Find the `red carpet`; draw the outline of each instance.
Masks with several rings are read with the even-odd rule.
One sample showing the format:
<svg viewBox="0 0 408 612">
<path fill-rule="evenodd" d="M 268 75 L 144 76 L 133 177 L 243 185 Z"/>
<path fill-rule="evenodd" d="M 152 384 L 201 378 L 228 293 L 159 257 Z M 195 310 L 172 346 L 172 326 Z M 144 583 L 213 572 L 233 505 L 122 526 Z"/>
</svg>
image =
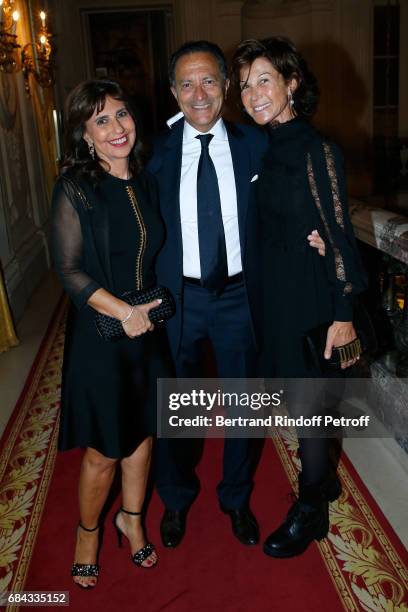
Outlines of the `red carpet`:
<svg viewBox="0 0 408 612">
<path fill-rule="evenodd" d="M 28 590 L 70 590 L 71 603 L 76 611 L 91 606 L 92 610 L 127 610 L 142 609 L 148 612 L 163 610 L 178 612 L 205 610 L 225 610 L 237 612 L 252 609 L 264 610 L 275 609 L 297 610 L 301 601 L 302 610 L 316 610 L 326 601 L 334 612 L 343 608 L 317 547 L 313 546 L 304 557 L 286 562 L 280 562 L 266 557 L 259 546 L 247 549 L 232 537 L 229 520 L 217 508 L 215 491 L 221 463 L 222 443 L 217 440 L 208 440 L 200 471 L 202 491 L 189 516 L 187 535 L 179 549 L 168 550 L 158 546 L 160 556 L 159 565 L 154 570 L 143 570 L 131 565 L 128 551 L 118 549 L 110 520 L 106 521 L 104 543 L 100 559 L 102 570 L 98 588 L 86 593 L 71 584 L 69 570 L 73 549 L 75 528 L 78 518 L 76 494 L 76 482 L 80 461 L 80 453 L 76 451 L 64 454 L 58 457 L 26 585 Z M 270 441 L 260 465 L 252 506 L 260 521 L 261 530 L 264 535 L 283 517 L 288 505 L 289 484 Z M 161 503 L 155 495 L 150 506 L 148 517 L 149 538 L 159 546 L 160 541 L 158 528 L 162 510 Z"/>
<path fill-rule="evenodd" d="M 188 517 L 187 534 L 179 549 L 167 550 L 160 545 L 159 528 L 162 506 L 156 495 L 152 498 L 147 518 L 148 536 L 157 546 L 160 557 L 158 566 L 151 570 L 137 568 L 131 563 L 128 549 L 118 549 L 110 519 L 119 503 L 117 499 L 105 523 L 104 541 L 100 557 L 101 574 L 97 588 L 86 592 L 72 584 L 69 573 L 72 559 L 77 518 L 77 482 L 81 455 L 80 451 L 58 454 L 52 474 L 55 455 L 56 400 L 63 333 L 63 317 L 60 311 L 47 335 L 13 419 L 5 435 L 1 459 L 0 508 L 0 590 L 38 590 L 69 591 L 71 610 L 170 612 L 274 610 L 313 612 L 319 609 L 342 610 L 403 611 L 408 609 L 407 572 L 408 557 L 403 547 L 348 461 L 344 458 L 339 469 L 344 488 L 342 498 L 331 506 L 331 533 L 320 545 L 314 544 L 302 557 L 281 561 L 266 557 L 259 546 L 246 549 L 232 536 L 229 519 L 218 510 L 215 492 L 221 469 L 222 440 L 208 440 L 200 467 L 202 490 Z M 267 441 L 257 475 L 251 506 L 259 520 L 263 538 L 279 524 L 289 505 L 288 496 L 296 475 L 296 444 L 289 431 L 287 440 Z"/>
</svg>

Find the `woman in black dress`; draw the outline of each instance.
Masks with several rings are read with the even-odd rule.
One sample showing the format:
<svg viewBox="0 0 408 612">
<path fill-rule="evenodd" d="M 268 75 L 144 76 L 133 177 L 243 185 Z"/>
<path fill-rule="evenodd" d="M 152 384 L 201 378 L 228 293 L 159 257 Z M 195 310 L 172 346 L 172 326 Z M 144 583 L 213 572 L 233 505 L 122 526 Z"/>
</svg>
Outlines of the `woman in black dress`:
<svg viewBox="0 0 408 612">
<path fill-rule="evenodd" d="M 324 358 L 329 359 L 333 348 L 351 343 L 356 337 L 352 321 L 354 297 L 364 289 L 365 282 L 347 209 L 346 186 L 339 149 L 320 135 L 306 119 L 315 111 L 318 98 L 317 84 L 306 63 L 291 42 L 284 38 L 274 37 L 263 41 L 247 40 L 239 46 L 233 59 L 233 78 L 239 89 L 244 108 L 257 124 L 268 127 L 270 141 L 257 187 L 257 199 L 262 230 L 263 270 L 264 350 L 262 357 L 262 376 L 267 377 L 298 378 L 313 378 L 323 375 L 305 349 L 305 334 L 320 325 L 329 322 Z M 323 438 L 302 438 L 298 440 L 302 469 L 299 478 L 299 496 L 283 524 L 268 537 L 264 545 L 264 553 L 276 557 L 289 557 L 302 553 L 313 539 L 326 537 L 329 528 L 328 505 L 340 493 L 329 477 L 328 440 Z M 305 239 L 316 226 L 326 245 L 326 257 L 320 258 L 314 249 L 308 247 Z M 343 369 L 355 364 L 357 357 L 340 364 Z"/>
<path fill-rule="evenodd" d="M 127 291 L 155 286 L 154 260 L 164 238 L 155 185 L 152 178 L 141 169 L 136 136 L 136 126 L 123 91 L 117 83 L 106 80 L 92 80 L 80 84 L 71 92 L 67 107 L 67 149 L 61 175 L 54 188 L 52 215 L 52 240 L 55 265 L 64 287 L 73 302 L 68 317 L 63 369 L 59 449 L 65 450 L 77 447 L 85 448 L 79 482 L 79 521 L 72 577 L 79 586 L 89 588 L 96 585 L 98 572 L 99 517 L 113 480 L 116 464 L 120 462 L 122 481 L 122 508 L 115 514 L 114 523 L 120 537 L 122 533 L 128 538 L 133 562 L 141 567 L 153 567 L 158 559 L 152 544 L 146 542 L 141 517 L 150 462 L 156 410 L 156 377 L 169 375 L 166 339 L 162 330 L 154 330 L 147 314 L 160 302 L 131 307 L 119 297 Z M 100 337 L 94 324 L 95 311 L 121 320 L 126 337 L 110 344 Z"/>
</svg>

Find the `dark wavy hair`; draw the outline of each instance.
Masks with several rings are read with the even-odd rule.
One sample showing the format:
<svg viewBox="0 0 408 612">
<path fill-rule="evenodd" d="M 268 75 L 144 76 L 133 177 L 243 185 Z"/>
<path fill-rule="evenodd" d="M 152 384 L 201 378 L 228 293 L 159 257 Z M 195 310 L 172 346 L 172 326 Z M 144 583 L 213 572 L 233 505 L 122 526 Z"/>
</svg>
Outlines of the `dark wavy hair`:
<svg viewBox="0 0 408 612">
<path fill-rule="evenodd" d="M 172 55 L 170 59 L 168 71 L 170 84 L 173 88 L 175 85 L 175 76 L 176 64 L 180 58 L 186 55 L 197 53 L 208 53 L 214 56 L 218 64 L 221 75 L 225 82 L 228 75 L 226 59 L 224 54 L 218 45 L 206 40 L 199 40 L 195 41 L 189 41 L 180 46 Z"/>
<path fill-rule="evenodd" d="M 240 69 L 244 66 L 251 66 L 257 58 L 263 57 L 269 60 L 278 73 L 282 75 L 286 82 L 294 78 L 297 82 L 297 87 L 293 94 L 294 109 L 297 115 L 309 117 L 315 113 L 319 98 L 319 90 L 316 78 L 309 69 L 307 63 L 291 41 L 284 37 L 277 36 L 260 40 L 248 39 L 239 44 L 232 59 L 231 72 L 231 81 L 240 92 Z"/>
<path fill-rule="evenodd" d="M 105 172 L 99 162 L 96 151 L 94 160 L 91 156 L 87 143 L 83 137 L 85 130 L 85 124 L 93 114 L 95 110 L 99 113 L 103 110 L 107 96 L 124 103 L 125 107 L 136 123 L 134 115 L 127 96 L 118 82 L 105 79 L 93 79 L 79 83 L 70 93 L 66 103 L 65 146 L 65 154 L 60 173 L 71 173 L 77 178 L 84 178 L 95 184 L 104 176 Z M 129 156 L 129 169 L 133 177 L 142 170 L 142 159 L 141 155 L 142 145 L 138 139 Z"/>
</svg>

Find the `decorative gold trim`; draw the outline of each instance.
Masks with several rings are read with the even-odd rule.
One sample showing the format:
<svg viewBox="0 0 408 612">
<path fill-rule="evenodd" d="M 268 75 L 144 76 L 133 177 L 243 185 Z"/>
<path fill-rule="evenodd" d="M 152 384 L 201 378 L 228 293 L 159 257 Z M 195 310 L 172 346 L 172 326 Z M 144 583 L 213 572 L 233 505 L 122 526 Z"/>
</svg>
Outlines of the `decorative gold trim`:
<svg viewBox="0 0 408 612">
<path fill-rule="evenodd" d="M 337 176 L 335 168 L 334 159 L 332 151 L 330 146 L 327 142 L 323 142 L 323 147 L 326 161 L 326 165 L 329 177 L 333 201 L 335 216 L 337 222 L 340 227 L 344 230 L 344 222 L 343 211 L 341 203 L 338 182 Z"/>
<path fill-rule="evenodd" d="M 66 297 L 59 306 L 59 310 L 37 362 L 28 389 L 0 458 L 0 550 L 0 590 L 18 591 L 23 589 L 31 558 L 54 467 L 57 447 L 59 409 L 58 405 L 67 303 Z M 8 611 L 20 609 L 14 604 L 7 607 Z"/>
<path fill-rule="evenodd" d="M 0 354 L 19 344 L 15 331 L 8 302 L 8 298 L 4 284 L 2 274 L 0 269 Z"/>
<path fill-rule="evenodd" d="M 327 538 L 318 543 L 319 550 L 344 608 L 353 612 L 361 610 L 408 610 L 408 591 L 406 587 L 408 583 L 408 573 L 407 569 L 342 461 L 337 470 L 343 486 L 342 496 L 330 506 L 330 531 Z M 282 437 L 273 437 L 273 442 L 293 488 L 297 488 L 297 472 L 301 469 L 297 451 L 297 438 L 294 428 L 288 428 L 282 431 Z"/>
<path fill-rule="evenodd" d="M 24 553 L 20 557 L 13 584 L 13 590 L 18 591 L 23 590 L 33 553 L 42 515 L 44 510 L 49 488 L 53 473 L 57 454 L 58 429 L 57 425 L 54 429 L 50 443 L 45 465 L 38 491 L 36 501 L 31 513 L 27 529 L 24 545 Z M 18 609 L 13 607 L 9 606 L 7 612 Z"/>
<path fill-rule="evenodd" d="M 334 253 L 336 273 L 337 278 L 342 281 L 346 281 L 346 277 L 344 263 L 342 256 L 338 248 L 335 247 L 331 232 L 323 210 L 317 188 L 310 152 L 307 155 L 307 171 L 309 183 L 312 194 L 314 200 L 324 226 L 326 234 Z"/>
<path fill-rule="evenodd" d="M 143 256 L 146 248 L 147 238 L 146 228 L 143 219 L 133 188 L 130 185 L 125 187 L 134 212 L 140 233 L 140 242 L 136 258 L 136 272 L 135 276 L 136 280 L 136 289 L 138 290 L 142 289 L 143 281 L 142 269 L 143 265 Z"/>
</svg>

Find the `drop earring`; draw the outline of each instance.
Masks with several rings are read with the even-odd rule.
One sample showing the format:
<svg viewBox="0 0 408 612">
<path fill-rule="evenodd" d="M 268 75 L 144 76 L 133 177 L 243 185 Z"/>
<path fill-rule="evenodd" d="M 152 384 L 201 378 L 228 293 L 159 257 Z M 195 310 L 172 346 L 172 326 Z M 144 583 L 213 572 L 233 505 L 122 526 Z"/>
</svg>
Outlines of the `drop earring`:
<svg viewBox="0 0 408 612">
<path fill-rule="evenodd" d="M 88 145 L 89 153 L 93 160 L 95 159 L 95 150 L 94 145 L 91 141 Z"/>
<path fill-rule="evenodd" d="M 288 94 L 288 101 L 291 108 L 294 106 L 293 94 L 291 89 L 289 89 Z"/>
</svg>

